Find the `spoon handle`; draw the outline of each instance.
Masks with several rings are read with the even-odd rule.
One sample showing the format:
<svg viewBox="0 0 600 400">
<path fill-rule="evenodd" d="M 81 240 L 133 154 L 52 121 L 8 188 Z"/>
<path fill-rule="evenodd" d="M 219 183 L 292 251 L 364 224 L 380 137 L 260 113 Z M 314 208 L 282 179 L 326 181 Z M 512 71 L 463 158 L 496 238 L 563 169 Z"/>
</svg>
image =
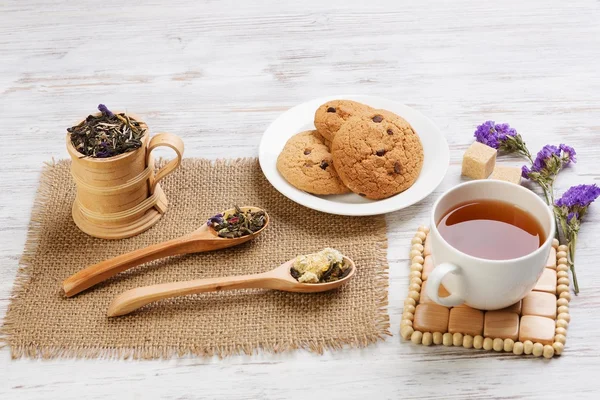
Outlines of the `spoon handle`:
<svg viewBox="0 0 600 400">
<path fill-rule="evenodd" d="M 88 267 L 80 271 L 68 278 L 63 282 L 63 289 L 67 297 L 73 296 L 121 272 L 144 263 L 170 256 L 185 254 L 195 250 L 192 236 L 185 236 L 124 254 Z"/>
<path fill-rule="evenodd" d="M 227 290 L 247 288 L 271 288 L 269 284 L 274 278 L 268 273 L 227 277 L 202 279 L 187 281 L 167 283 L 141 287 L 129 290 L 119 295 L 113 300 L 108 309 L 107 314 L 110 317 L 122 316 L 131 312 L 149 303 L 168 298 L 200 293 Z"/>
</svg>

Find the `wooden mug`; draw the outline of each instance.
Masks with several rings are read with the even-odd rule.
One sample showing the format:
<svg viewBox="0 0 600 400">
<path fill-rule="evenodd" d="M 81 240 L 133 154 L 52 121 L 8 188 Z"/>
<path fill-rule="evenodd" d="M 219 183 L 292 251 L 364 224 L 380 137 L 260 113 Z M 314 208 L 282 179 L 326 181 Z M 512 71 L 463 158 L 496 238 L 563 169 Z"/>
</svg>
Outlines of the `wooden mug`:
<svg viewBox="0 0 600 400">
<path fill-rule="evenodd" d="M 108 158 L 95 158 L 87 156 L 77 151 L 71 141 L 69 133 L 66 138 L 67 148 L 72 160 L 71 173 L 78 189 L 72 211 L 74 221 L 81 230 L 92 236 L 108 239 L 116 239 L 134 236 L 153 226 L 167 210 L 168 202 L 159 182 L 179 166 L 184 152 L 184 144 L 178 136 L 168 133 L 158 133 L 151 138 L 146 124 L 139 122 L 146 132 L 142 138 L 142 145 L 139 149 Z M 164 145 L 174 150 L 177 157 L 155 171 L 151 150 Z"/>
</svg>

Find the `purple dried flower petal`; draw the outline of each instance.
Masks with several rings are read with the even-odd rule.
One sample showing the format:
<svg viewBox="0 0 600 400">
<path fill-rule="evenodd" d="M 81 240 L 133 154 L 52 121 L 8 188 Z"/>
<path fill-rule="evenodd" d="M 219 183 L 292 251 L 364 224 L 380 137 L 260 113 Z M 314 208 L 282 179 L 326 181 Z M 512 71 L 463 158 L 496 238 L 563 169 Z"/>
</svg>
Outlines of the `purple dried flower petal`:
<svg viewBox="0 0 600 400">
<path fill-rule="evenodd" d="M 495 129 L 498 134 L 498 138 L 501 142 L 502 141 L 506 140 L 508 136 L 510 136 L 514 137 L 517 135 L 517 131 L 513 128 L 512 129 L 508 123 L 503 123 L 501 124 L 497 124 L 495 125 Z"/>
<path fill-rule="evenodd" d="M 575 212 L 570 212 L 567 216 L 567 220 L 568 222 L 572 220 L 573 219 L 579 219 L 579 213 Z"/>
<path fill-rule="evenodd" d="M 103 104 L 99 104 L 98 106 L 98 110 L 103 114 L 109 117 L 113 117 L 115 115 Z"/>
<path fill-rule="evenodd" d="M 560 150 L 558 147 L 551 145 L 546 145 L 538 152 L 532 168 L 533 171 L 539 172 L 546 168 L 554 156 L 560 157 Z"/>
<path fill-rule="evenodd" d="M 522 168 L 522 174 L 521 174 L 523 178 L 528 179 L 531 173 L 532 172 L 530 168 L 529 168 L 525 165 L 523 165 Z"/>
<path fill-rule="evenodd" d="M 96 151 L 95 157 L 98 158 L 107 158 L 111 156 L 110 150 L 104 149 L 97 152 Z"/>
<path fill-rule="evenodd" d="M 510 125 L 506 123 L 497 124 L 493 121 L 487 121 L 478 126 L 474 134 L 477 141 L 498 150 L 509 153 L 520 153 L 527 156 L 530 155 L 522 139 L 515 129 L 510 127 Z"/>
<path fill-rule="evenodd" d="M 487 121 L 482 124 L 478 126 L 474 134 L 474 136 L 478 142 L 482 143 L 488 146 L 493 148 L 498 149 L 500 144 L 498 140 L 498 136 L 495 127 L 495 121 Z"/>
<path fill-rule="evenodd" d="M 574 149 L 574 148 L 564 144 L 560 144 L 559 149 L 564 153 L 563 158 L 563 163 L 565 166 L 570 164 L 571 162 L 576 163 L 576 153 Z"/>
<path fill-rule="evenodd" d="M 214 224 L 220 224 L 224 222 L 223 215 L 224 214 L 218 214 L 208 219 L 207 224 L 209 226 L 213 225 Z"/>
<path fill-rule="evenodd" d="M 583 209 L 586 208 L 600 196 L 600 188 L 595 184 L 591 185 L 577 185 L 570 188 L 562 195 L 562 197 L 555 201 L 555 205 L 559 207 L 565 207 L 569 208 L 578 207 Z"/>
</svg>

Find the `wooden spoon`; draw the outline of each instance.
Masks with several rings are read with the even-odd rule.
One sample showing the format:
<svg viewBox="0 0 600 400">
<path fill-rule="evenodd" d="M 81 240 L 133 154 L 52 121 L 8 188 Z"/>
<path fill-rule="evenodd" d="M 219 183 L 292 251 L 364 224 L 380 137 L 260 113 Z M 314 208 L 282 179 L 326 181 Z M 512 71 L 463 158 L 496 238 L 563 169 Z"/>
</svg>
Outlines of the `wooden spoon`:
<svg viewBox="0 0 600 400">
<path fill-rule="evenodd" d="M 71 297 L 125 270 L 151 261 L 170 256 L 211 251 L 235 246 L 253 239 L 265 230 L 269 223 L 269 215 L 265 212 L 265 224 L 260 230 L 252 234 L 236 238 L 223 238 L 218 236 L 217 232 L 206 224 L 193 232 L 184 236 L 118 256 L 83 269 L 65 280 L 62 285 L 66 296 Z M 244 211 L 265 211 L 257 207 L 239 207 Z M 236 209 L 230 209 L 223 212 L 223 216 L 234 213 Z"/>
<path fill-rule="evenodd" d="M 168 298 L 200 293 L 227 290 L 251 288 L 261 288 L 292 292 L 311 293 L 333 290 L 347 283 L 354 275 L 356 270 L 354 262 L 350 258 L 344 257 L 344 263 L 349 264 L 350 272 L 342 279 L 326 283 L 301 283 L 291 276 L 290 271 L 294 260 L 291 260 L 268 272 L 256 274 L 217 278 L 202 279 L 153 285 L 131 289 L 119 295 L 113 300 L 108 309 L 107 314 L 110 317 L 122 316 L 152 302 Z"/>
</svg>

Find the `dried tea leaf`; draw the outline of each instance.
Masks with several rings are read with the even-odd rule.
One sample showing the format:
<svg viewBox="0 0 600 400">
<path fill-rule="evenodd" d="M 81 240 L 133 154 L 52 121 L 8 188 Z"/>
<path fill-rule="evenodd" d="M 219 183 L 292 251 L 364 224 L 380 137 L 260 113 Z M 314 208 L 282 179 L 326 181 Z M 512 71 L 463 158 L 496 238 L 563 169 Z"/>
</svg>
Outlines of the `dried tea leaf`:
<svg viewBox="0 0 600 400">
<path fill-rule="evenodd" d="M 234 213 L 229 215 L 225 218 L 222 214 L 218 214 L 212 217 L 207 221 L 207 225 L 212 227 L 217 232 L 218 236 L 226 238 L 236 238 L 252 234 L 263 228 L 266 222 L 266 216 L 264 211 L 250 211 L 252 210 L 242 211 L 236 204 Z"/>
<path fill-rule="evenodd" d="M 112 113 L 105 105 L 101 104 L 98 107 L 101 113 L 99 116 L 89 115 L 86 119 L 77 125 L 67 129 L 70 134 L 71 141 L 76 150 L 87 156 L 97 158 L 106 158 L 111 157 L 135 150 L 142 146 L 142 138 L 146 132 L 146 130 L 141 123 L 123 113 L 117 114 Z"/>
</svg>

